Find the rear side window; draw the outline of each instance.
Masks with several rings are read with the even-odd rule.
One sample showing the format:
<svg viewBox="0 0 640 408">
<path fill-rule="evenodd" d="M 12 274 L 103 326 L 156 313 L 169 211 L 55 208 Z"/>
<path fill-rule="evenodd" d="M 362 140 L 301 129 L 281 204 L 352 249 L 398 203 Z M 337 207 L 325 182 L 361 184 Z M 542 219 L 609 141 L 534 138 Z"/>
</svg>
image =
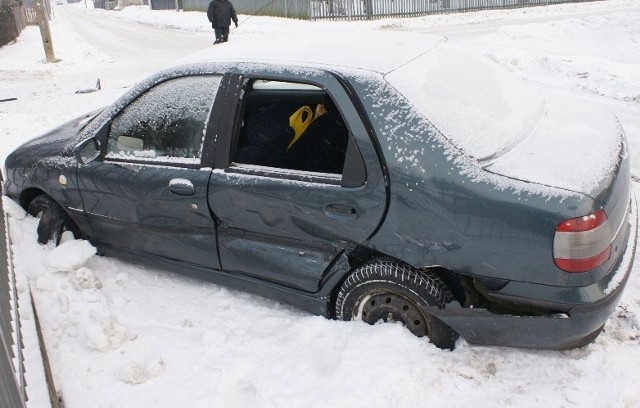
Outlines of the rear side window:
<svg viewBox="0 0 640 408">
<path fill-rule="evenodd" d="M 349 130 L 338 108 L 329 94 L 323 89 L 315 85 L 289 82 L 258 80 L 254 80 L 247 85 L 240 121 L 239 137 L 235 154 L 235 163 L 240 164 L 263 166 L 271 168 L 340 175 L 343 171 L 349 136 Z"/>
<path fill-rule="evenodd" d="M 213 104 L 220 82 L 220 76 L 193 76 L 179 78 L 166 81 L 154 87 L 142 95 L 129 105 L 113 119 L 108 139 L 106 158 L 118 160 L 163 162 L 193 164 L 200 162 L 203 139 Z"/>
</svg>

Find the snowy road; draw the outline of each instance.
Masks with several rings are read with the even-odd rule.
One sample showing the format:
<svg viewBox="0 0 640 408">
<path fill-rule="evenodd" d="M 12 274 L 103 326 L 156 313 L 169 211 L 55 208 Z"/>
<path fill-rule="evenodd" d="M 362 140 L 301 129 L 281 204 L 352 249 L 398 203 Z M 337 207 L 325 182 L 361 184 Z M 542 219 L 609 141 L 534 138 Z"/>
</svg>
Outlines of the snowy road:
<svg viewBox="0 0 640 408">
<path fill-rule="evenodd" d="M 328 407 L 443 407 L 473 406 L 624 408 L 640 408 L 640 370 L 640 269 L 638 259 L 620 304 L 595 343 L 581 349 L 559 352 L 472 346 L 461 340 L 453 352 L 444 352 L 411 335 L 399 325 L 370 325 L 329 321 L 268 300 L 157 270 L 93 255 L 92 248 L 81 241 L 70 241 L 54 251 L 35 243 L 36 222 L 13 204 L 8 210 L 16 269 L 21 275 L 21 298 L 27 298 L 26 276 L 38 305 L 56 382 L 68 408 L 101 407 Z M 229 46 L 240 43 L 269 48 L 270 39 L 277 36 L 308 36 L 319 39 L 328 31 L 342 33 L 347 40 L 354 30 L 402 30 L 442 34 L 460 46 L 492 60 L 536 86 L 595 101 L 611 108 L 621 119 L 630 141 L 633 167 L 640 167 L 640 16 L 637 0 L 611 0 L 603 2 L 365 22 L 313 22 L 240 16 L 240 28 L 232 31 Z M 152 12 L 131 6 L 120 12 L 86 9 L 82 4 L 58 6 L 52 26 L 54 47 L 60 64 L 45 64 L 37 28 L 28 26 L 16 43 L 0 49 L 0 98 L 17 97 L 16 101 L 0 103 L 0 158 L 25 140 L 79 114 L 106 105 L 149 72 L 199 49 L 216 50 L 209 44 L 212 31 L 203 13 Z M 38 379 L 37 353 L 28 362 L 30 407 L 42 408 L 46 398 Z M 104 88 L 96 93 L 76 94 L 76 90 L 92 86 L 99 77 Z M 32 315 L 23 313 L 23 327 L 33 327 Z"/>
<path fill-rule="evenodd" d="M 71 7 L 57 7 L 56 12 L 58 17 L 64 19 L 73 31 L 101 52 L 108 55 L 113 59 L 115 64 L 127 67 L 139 65 L 147 67 L 156 67 L 171 63 L 187 55 L 211 45 L 213 36 L 213 30 L 209 33 L 199 32 L 193 32 L 165 29 L 133 22 L 108 19 L 98 15 L 83 12 L 83 8 Z"/>
</svg>

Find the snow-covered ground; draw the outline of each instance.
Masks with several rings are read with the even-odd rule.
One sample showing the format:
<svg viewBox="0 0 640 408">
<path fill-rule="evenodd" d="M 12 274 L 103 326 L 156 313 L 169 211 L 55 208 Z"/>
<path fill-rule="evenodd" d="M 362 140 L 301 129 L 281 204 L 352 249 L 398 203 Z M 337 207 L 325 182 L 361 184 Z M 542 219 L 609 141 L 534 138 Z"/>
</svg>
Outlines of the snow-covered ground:
<svg viewBox="0 0 640 408">
<path fill-rule="evenodd" d="M 7 203 L 11 236 L 23 303 L 27 298 L 27 281 L 35 297 L 56 382 L 67 407 L 411 407 L 504 406 L 527 407 L 640 407 L 640 269 L 637 261 L 622 301 L 595 343 L 581 349 L 560 352 L 472 346 L 460 339 L 454 352 L 441 351 L 395 324 L 370 326 L 357 322 L 337 322 L 306 314 L 289 306 L 203 282 L 97 255 L 87 242 L 68 240 L 55 249 L 38 245 L 35 240 L 36 221 L 11 202 Z M 414 31 L 441 34 L 459 46 L 499 64 L 543 90 L 550 89 L 608 106 L 618 115 L 630 141 L 634 179 L 640 178 L 640 5 L 637 0 L 613 0 L 602 2 L 364 22 L 310 22 L 240 15 L 240 28 L 232 31 L 228 47 L 251 44 L 268 48 L 272 38 L 307 36 L 321 40 L 324 32 L 343 33 L 346 42 L 353 31 Z M 87 9 L 81 4 L 57 6 L 51 26 L 58 64 L 45 64 L 38 28 L 28 27 L 15 43 L 0 49 L 0 99 L 18 98 L 0 104 L 0 157 L 4 158 L 15 146 L 57 124 L 108 103 L 151 72 L 195 50 L 210 47 L 212 32 L 203 13 L 152 12 L 143 7 L 130 7 L 120 12 Z M 31 407 L 46 407 L 36 349 L 27 347 Z M 145 41 L 151 31 L 163 27 L 161 45 Z M 76 94 L 76 90 L 93 87 L 99 77 L 103 88 L 100 92 Z M 26 307 L 23 317 L 26 330 L 31 334 L 33 318 Z M 375 51 L 374 42 L 361 45 Z"/>
</svg>

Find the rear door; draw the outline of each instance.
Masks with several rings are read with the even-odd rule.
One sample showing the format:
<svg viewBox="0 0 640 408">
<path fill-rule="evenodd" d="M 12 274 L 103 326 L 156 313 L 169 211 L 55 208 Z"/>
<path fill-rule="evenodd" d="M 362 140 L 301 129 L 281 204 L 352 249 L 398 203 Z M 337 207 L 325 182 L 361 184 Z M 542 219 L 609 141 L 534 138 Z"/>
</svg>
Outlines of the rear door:
<svg viewBox="0 0 640 408">
<path fill-rule="evenodd" d="M 322 276 L 332 263 L 343 251 L 353 250 L 372 235 L 382 219 L 386 205 L 386 192 L 382 169 L 369 135 L 353 103 L 345 90 L 334 76 L 322 71 L 304 72 L 305 74 L 256 72 L 244 77 L 236 77 L 237 90 L 235 104 L 230 104 L 227 126 L 221 125 L 216 148 L 215 169 L 209 183 L 209 204 L 219 222 L 218 239 L 222 268 L 309 292 L 317 291 Z M 339 122 L 335 131 L 323 129 L 324 134 L 316 134 L 318 144 L 308 139 L 308 145 L 295 152 L 290 147 L 284 154 L 288 156 L 295 155 L 295 160 L 285 160 L 278 165 L 265 165 L 257 160 L 253 162 L 240 158 L 239 152 L 251 142 L 243 139 L 246 128 L 254 117 L 263 117 L 252 96 L 258 83 L 263 84 L 270 81 L 275 99 L 270 102 L 263 86 L 259 98 L 265 106 L 275 102 L 294 106 L 295 98 L 287 98 L 286 88 L 299 97 L 308 90 L 309 99 L 298 99 L 299 103 L 314 105 L 319 101 L 317 93 L 326 94 L 326 102 Z M 335 149 L 343 166 L 337 170 L 318 171 L 318 166 L 307 170 L 300 168 L 300 163 L 314 162 L 318 148 L 334 142 L 341 138 L 342 149 Z M 267 131 L 275 131 L 276 126 L 266 125 Z M 290 168 L 286 163 L 297 163 L 295 168 Z M 304 143 L 304 133 L 297 143 Z M 341 136 L 337 139 L 334 132 L 339 132 Z M 308 154 L 302 161 L 300 154 Z"/>
<path fill-rule="evenodd" d="M 103 130 L 109 134 L 101 140 L 106 144 L 104 157 L 79 167 L 78 178 L 85 211 L 96 239 L 107 245 L 136 252 L 142 252 L 209 268 L 219 268 L 214 221 L 207 205 L 207 191 L 211 169 L 201 167 L 202 145 L 221 78 L 212 74 L 169 79 L 149 89 L 113 117 Z"/>
</svg>

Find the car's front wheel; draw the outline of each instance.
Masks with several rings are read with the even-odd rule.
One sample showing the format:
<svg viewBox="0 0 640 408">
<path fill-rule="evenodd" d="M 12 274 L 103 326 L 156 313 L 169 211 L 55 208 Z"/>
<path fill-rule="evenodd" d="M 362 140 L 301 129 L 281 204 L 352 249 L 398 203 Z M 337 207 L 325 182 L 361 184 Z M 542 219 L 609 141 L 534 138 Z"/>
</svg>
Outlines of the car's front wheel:
<svg viewBox="0 0 640 408">
<path fill-rule="evenodd" d="M 31 201 L 27 209 L 29 214 L 40 219 L 37 230 L 38 238 L 38 242 L 42 244 L 46 244 L 50 242 L 54 242 L 56 246 L 59 244 L 62 234 L 65 229 L 73 230 L 71 220 L 65 212 L 55 201 L 45 194 L 41 194 Z"/>
<path fill-rule="evenodd" d="M 438 348 L 453 349 L 458 335 L 444 323 L 427 312 L 427 308 L 431 306 L 442 307 L 453 299 L 451 293 L 442 281 L 435 275 L 420 271 L 398 262 L 390 260 L 376 260 L 356 269 L 343 283 L 338 293 L 335 304 L 335 315 L 338 320 L 351 320 L 360 319 L 372 325 L 379 321 L 390 322 L 400 322 L 418 337 L 427 336 Z"/>
</svg>

